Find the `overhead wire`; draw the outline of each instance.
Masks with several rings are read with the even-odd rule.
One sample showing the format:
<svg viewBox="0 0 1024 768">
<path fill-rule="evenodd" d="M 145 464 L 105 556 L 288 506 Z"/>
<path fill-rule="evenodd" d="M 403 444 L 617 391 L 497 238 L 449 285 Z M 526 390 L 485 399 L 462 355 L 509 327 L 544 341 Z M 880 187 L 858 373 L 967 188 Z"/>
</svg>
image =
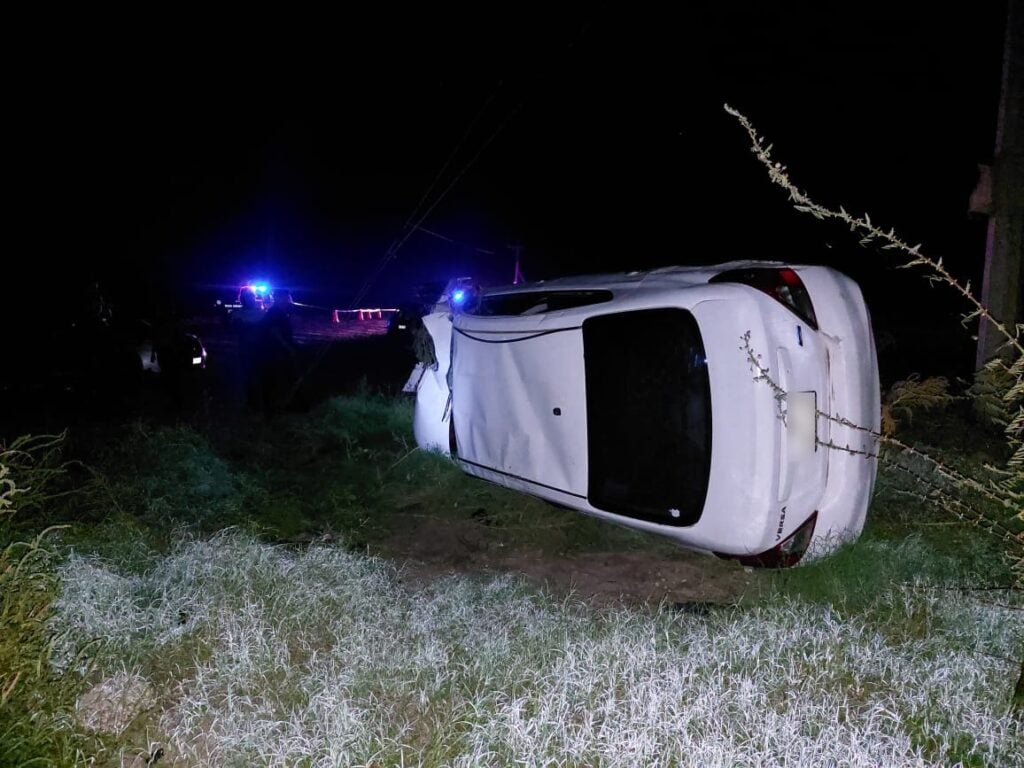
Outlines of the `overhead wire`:
<svg viewBox="0 0 1024 768">
<path fill-rule="evenodd" d="M 435 200 L 406 232 L 395 247 L 381 261 L 350 305 L 350 309 L 358 305 L 372 284 L 394 258 L 401 247 L 416 231 L 418 227 L 429 215 L 459 181 L 523 106 L 525 100 L 519 103 L 469 160 Z M 284 401 L 285 406 L 290 402 L 304 382 L 326 355 L 330 345 L 324 344 L 306 370 L 296 381 Z"/>
<path fill-rule="evenodd" d="M 403 226 L 405 234 L 393 240 L 373 271 L 366 279 L 349 307 L 355 307 L 363 298 L 385 269 L 395 258 L 399 250 L 417 230 L 422 223 L 473 165 L 481 155 L 518 113 L 526 103 L 526 97 L 522 98 L 509 115 L 501 122 L 490 136 L 443 190 L 422 215 L 410 226 L 410 222 L 416 217 L 416 213 L 433 190 L 478 121 L 503 84 L 500 80 L 496 87 L 474 118 L 466 132 L 436 176 Z M 565 49 L 565 56 L 573 49 L 592 23 L 592 19 L 587 19 L 580 27 Z M 550 76 L 546 82 L 551 82 Z"/>
<path fill-rule="evenodd" d="M 378 263 L 378 267 L 366 278 L 348 307 L 353 308 L 361 301 L 383 269 L 394 257 L 398 250 L 408 237 L 402 238 L 403 234 L 416 227 L 412 222 L 451 164 L 502 87 L 503 81 L 499 81 L 478 110 L 462 135 L 405 221 L 397 234 L 393 239 Z"/>
<path fill-rule="evenodd" d="M 485 151 L 522 109 L 526 102 L 525 96 L 496 128 L 425 211 L 417 218 L 417 212 L 437 185 L 447 169 L 502 86 L 504 81 L 499 81 L 495 88 L 478 111 L 462 136 L 403 225 L 404 235 L 394 238 L 372 273 L 368 276 L 351 302 L 349 308 L 355 308 L 364 297 L 401 248 L 446 196 L 463 177 Z M 304 382 L 325 356 L 330 345 L 324 344 L 306 370 L 296 381 L 284 400 L 285 407 L 297 393 Z M 571 50 L 590 24 L 587 20 L 566 49 Z"/>
<path fill-rule="evenodd" d="M 365 279 L 359 290 L 349 304 L 349 310 L 354 310 L 366 295 L 373 284 L 408 238 L 454 185 L 450 183 L 423 215 L 412 224 L 418 213 L 470 136 L 481 118 L 503 85 L 503 81 L 499 80 L 495 87 L 484 101 L 408 217 L 371 274 Z M 285 405 L 290 402 L 308 377 L 322 361 L 330 348 L 330 344 L 325 344 L 318 351 L 306 369 L 297 379 L 284 399 Z M 456 182 L 465 172 L 465 166 L 456 177 Z M 480 151 L 470 160 L 471 164 L 480 154 Z"/>
<path fill-rule="evenodd" d="M 419 226 L 426 219 L 476 162 L 483 153 L 514 118 L 525 104 L 524 98 L 515 107 L 497 127 L 463 166 L 436 198 L 405 232 L 394 246 L 388 250 L 375 269 L 367 279 L 353 301 L 353 307 L 359 303 L 382 272 L 394 259 L 401 248 L 416 231 Z"/>
<path fill-rule="evenodd" d="M 418 225 L 417 230 L 431 236 L 449 243 L 471 249 L 487 255 L 495 255 L 496 251 L 479 247 L 447 236 L 441 233 L 419 226 Z"/>
</svg>

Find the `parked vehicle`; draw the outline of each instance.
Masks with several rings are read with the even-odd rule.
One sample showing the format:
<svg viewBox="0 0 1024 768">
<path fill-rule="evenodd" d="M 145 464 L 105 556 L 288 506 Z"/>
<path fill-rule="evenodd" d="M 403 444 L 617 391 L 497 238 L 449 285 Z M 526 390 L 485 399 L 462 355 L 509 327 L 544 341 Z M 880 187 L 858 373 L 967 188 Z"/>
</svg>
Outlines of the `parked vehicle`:
<svg viewBox="0 0 1024 768">
<path fill-rule="evenodd" d="M 181 330 L 175 330 L 163 333 L 155 332 L 149 322 L 141 321 L 135 324 L 134 345 L 143 373 L 160 374 L 167 368 L 169 357 L 173 357 L 173 363 L 179 370 L 205 370 L 207 362 L 207 352 L 201 340 L 196 334 Z"/>
<path fill-rule="evenodd" d="M 832 268 L 772 262 L 732 262 L 726 264 L 568 278 L 485 290 L 459 310 L 450 297 L 422 319 L 433 341 L 436 361 L 416 379 L 415 435 L 418 445 L 451 454 L 466 473 L 620 524 L 669 536 L 684 546 L 762 566 L 780 567 L 821 556 L 861 533 L 876 476 L 876 438 L 880 418 L 878 366 L 869 315 L 858 285 Z"/>
<path fill-rule="evenodd" d="M 75 323 L 58 330 L 49 345 L 51 352 L 43 376 L 67 390 L 106 392 L 116 396 L 132 391 L 149 378 L 157 379 L 169 376 L 187 375 L 205 370 L 207 363 L 207 351 L 197 335 L 175 326 L 157 327 L 144 320 L 120 319 L 109 323 Z"/>
</svg>

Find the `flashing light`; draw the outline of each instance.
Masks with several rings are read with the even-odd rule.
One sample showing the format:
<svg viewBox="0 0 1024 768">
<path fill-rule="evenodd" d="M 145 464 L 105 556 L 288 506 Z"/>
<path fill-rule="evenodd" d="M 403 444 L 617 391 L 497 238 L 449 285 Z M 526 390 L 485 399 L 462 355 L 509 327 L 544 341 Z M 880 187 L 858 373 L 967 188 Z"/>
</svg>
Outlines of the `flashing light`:
<svg viewBox="0 0 1024 768">
<path fill-rule="evenodd" d="M 451 297 L 452 303 L 456 305 L 461 305 L 465 301 L 466 297 L 466 291 L 460 288 L 452 292 Z"/>
<path fill-rule="evenodd" d="M 268 285 L 264 283 L 256 284 L 250 286 L 253 291 L 257 294 L 266 294 L 268 291 Z"/>
</svg>

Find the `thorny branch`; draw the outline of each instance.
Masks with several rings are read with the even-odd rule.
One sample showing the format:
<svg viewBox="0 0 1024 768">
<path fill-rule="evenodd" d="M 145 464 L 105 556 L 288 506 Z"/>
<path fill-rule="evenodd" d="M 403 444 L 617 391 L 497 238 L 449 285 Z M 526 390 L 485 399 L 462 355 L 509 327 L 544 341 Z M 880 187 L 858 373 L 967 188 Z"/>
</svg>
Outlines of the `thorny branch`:
<svg viewBox="0 0 1024 768">
<path fill-rule="evenodd" d="M 860 244 L 898 252 L 908 259 L 901 268 L 924 267 L 931 272 L 925 276 L 928 281 L 946 283 L 964 298 L 973 309 L 963 317 L 964 326 L 974 320 L 990 323 L 1005 339 L 1004 349 L 1010 350 L 1011 363 L 998 357 L 986 367 L 996 365 L 1010 377 L 1011 384 L 1002 399 L 1008 412 L 1006 434 L 1013 454 L 1005 469 L 988 466 L 984 469 L 1001 480 L 979 481 L 893 437 L 854 423 L 838 414 L 828 414 L 819 410 L 816 414 L 831 423 L 869 435 L 876 450 L 864 450 L 826 440 L 817 442 L 824 447 L 880 460 L 913 478 L 918 486 L 926 489 L 920 498 L 940 503 L 959 519 L 983 527 L 1004 540 L 1012 551 L 1008 553 L 1020 578 L 1024 579 L 1024 531 L 1014 531 L 1004 522 L 952 495 L 951 490 L 973 493 L 990 504 L 1010 510 L 1012 521 L 1024 522 L 1024 495 L 1021 491 L 1021 468 L 1024 464 L 1024 405 L 1019 404 L 1024 395 L 1024 325 L 1008 326 L 993 317 L 973 293 L 969 282 L 962 284 L 946 269 L 941 258 L 935 259 L 920 252 L 920 244 L 911 246 L 899 237 L 891 227 L 887 232 L 872 223 L 869 215 L 853 216 L 840 206 L 838 210 L 817 203 L 792 182 L 784 165 L 772 159 L 771 150 L 746 117 L 728 105 L 724 105 L 726 112 L 736 118 L 750 138 L 752 153 L 767 170 L 771 181 L 785 190 L 795 208 L 820 220 L 841 221 L 860 237 Z M 755 380 L 768 382 L 781 409 L 787 394 L 771 378 L 769 370 L 750 346 L 750 336 L 747 332 L 742 339 Z M 914 460 L 926 469 L 913 469 Z"/>
<path fill-rule="evenodd" d="M 896 235 L 894 229 L 884 230 L 874 225 L 867 213 L 860 217 L 851 215 L 842 206 L 837 210 L 819 204 L 796 186 L 789 177 L 786 166 L 772 159 L 771 153 L 772 145 L 766 145 L 747 117 L 728 105 L 724 105 L 725 111 L 735 117 L 746 131 L 751 141 L 751 151 L 767 169 L 772 182 L 786 190 L 796 210 L 810 214 L 820 220 L 837 220 L 843 222 L 856 234 L 861 235 L 860 244 L 865 246 L 875 244 L 883 250 L 897 250 L 911 259 L 902 266 L 906 268 L 921 266 L 930 269 L 933 273 L 925 278 L 933 282 L 944 282 L 953 288 L 973 307 L 973 311 L 964 316 L 963 323 L 980 318 L 992 324 L 1015 350 L 1024 357 L 1024 346 L 1019 327 L 1013 332 L 1002 322 L 993 317 L 970 289 L 970 284 L 962 285 L 948 272 L 941 259 L 934 259 L 920 252 L 920 244 L 911 246 Z"/>
</svg>

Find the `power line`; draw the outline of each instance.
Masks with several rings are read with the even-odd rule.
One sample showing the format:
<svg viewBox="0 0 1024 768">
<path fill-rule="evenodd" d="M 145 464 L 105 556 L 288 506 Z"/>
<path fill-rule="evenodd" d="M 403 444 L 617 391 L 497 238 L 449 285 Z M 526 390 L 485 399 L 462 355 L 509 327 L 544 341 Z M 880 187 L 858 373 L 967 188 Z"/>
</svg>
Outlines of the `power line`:
<svg viewBox="0 0 1024 768">
<path fill-rule="evenodd" d="M 353 301 L 352 307 L 359 303 L 383 271 L 396 256 L 398 251 L 449 192 L 475 163 L 478 158 L 497 137 L 505 127 L 518 113 L 526 103 L 525 96 L 464 166 L 451 182 L 445 187 L 431 205 L 409 227 L 409 221 L 415 218 L 415 210 L 404 225 L 405 233 L 401 238 L 393 241 L 372 273 L 366 279 Z M 591 22 L 587 19 L 579 29 L 576 35 L 566 47 L 564 56 L 571 52 L 578 41 L 585 33 Z M 500 82 L 473 122 L 473 126 L 502 83 Z M 417 211 L 429 194 L 429 189 L 417 206 Z M 441 175 L 440 171 L 430 188 L 432 190 Z M 444 165 L 446 169 L 454 155 L 454 151 Z"/>
<path fill-rule="evenodd" d="M 495 88 L 485 101 L 427 189 L 403 226 L 405 233 L 400 239 L 394 239 L 375 269 L 365 281 L 349 305 L 349 310 L 357 307 L 376 280 L 404 244 L 426 218 L 461 178 L 520 108 L 522 103 L 503 121 L 482 146 L 420 217 L 416 219 L 417 212 L 429 196 L 460 149 L 472 132 L 474 127 L 501 87 L 503 81 L 499 81 Z M 305 371 L 296 381 L 284 399 L 285 405 L 292 399 L 305 380 L 319 364 L 326 354 L 329 345 L 324 345 L 318 352 Z M 415 219 L 415 223 L 409 224 Z"/>
<path fill-rule="evenodd" d="M 356 306 L 363 298 L 384 268 L 405 241 L 409 231 L 414 230 L 418 223 L 412 224 L 418 213 L 445 173 L 469 137 L 482 116 L 492 102 L 503 85 L 503 81 L 499 81 L 479 109 L 431 182 L 403 224 L 398 234 L 393 239 L 378 263 L 377 267 L 365 280 L 351 303 L 350 308 Z M 428 211 L 432 209 L 440 201 L 440 197 Z M 449 187 L 440 195 L 443 197 Z M 406 237 L 401 236 L 406 232 Z"/>
<path fill-rule="evenodd" d="M 503 81 L 499 81 L 493 90 L 478 111 L 462 136 L 453 149 L 427 189 L 421 197 L 413 211 L 403 225 L 403 229 L 408 228 L 416 213 L 429 196 L 457 154 L 459 150 L 471 134 L 476 125 L 503 85 Z"/>
<path fill-rule="evenodd" d="M 406 232 L 394 247 L 390 249 L 380 261 L 377 267 L 364 283 L 362 288 L 353 301 L 353 306 L 359 303 L 386 267 L 396 256 L 401 247 L 415 232 L 419 226 L 441 202 L 447 194 L 462 178 L 507 125 L 521 109 L 525 103 L 523 99 L 500 124 L 432 203 Z"/>
<path fill-rule="evenodd" d="M 401 238 L 394 239 L 373 272 L 365 281 L 350 304 L 350 308 L 356 307 L 389 263 L 396 257 L 399 250 L 450 191 L 462 178 L 514 117 L 519 113 L 527 101 L 524 97 L 515 107 L 426 210 L 416 219 L 416 213 L 423 204 L 446 170 L 501 87 L 504 81 L 500 81 L 480 109 L 436 176 L 403 226 L 405 233 Z M 306 370 L 298 379 L 285 398 L 286 405 L 297 392 L 305 380 L 321 361 L 325 355 L 329 345 L 324 345 Z M 580 37 L 584 34 L 590 23 L 587 20 L 567 47 L 567 51 L 571 51 Z M 415 217 L 415 222 L 409 225 Z"/>
<path fill-rule="evenodd" d="M 487 255 L 495 255 L 497 251 L 482 248 L 452 238 L 432 230 L 420 226 L 415 227 L 419 231 L 449 243 L 471 249 Z"/>
</svg>

